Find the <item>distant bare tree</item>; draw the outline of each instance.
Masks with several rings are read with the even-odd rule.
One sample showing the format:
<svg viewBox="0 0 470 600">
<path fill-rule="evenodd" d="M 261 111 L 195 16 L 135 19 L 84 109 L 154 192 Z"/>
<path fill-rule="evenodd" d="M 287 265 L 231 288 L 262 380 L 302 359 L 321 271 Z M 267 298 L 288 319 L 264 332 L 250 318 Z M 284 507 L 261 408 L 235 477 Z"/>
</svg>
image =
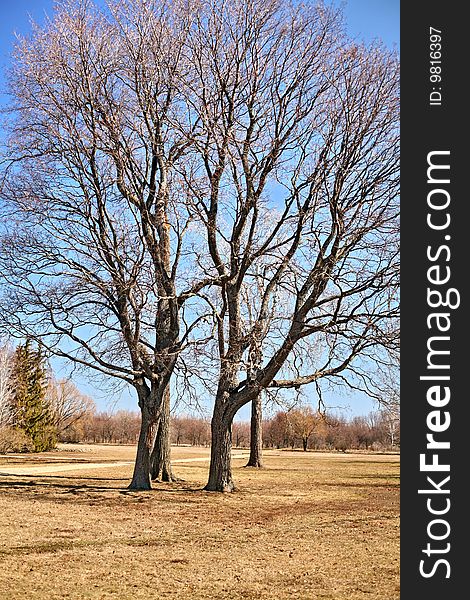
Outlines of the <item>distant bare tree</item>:
<svg viewBox="0 0 470 600">
<path fill-rule="evenodd" d="M 292 430 L 292 434 L 301 440 L 303 450 L 307 451 L 309 440 L 314 431 L 319 427 L 323 420 L 322 415 L 315 411 L 309 406 L 302 406 L 291 411 L 287 414 L 287 418 Z"/>
<path fill-rule="evenodd" d="M 46 401 L 53 415 L 53 422 L 59 436 L 63 436 L 67 429 L 73 426 L 79 421 L 91 414 L 95 412 L 96 408 L 94 401 L 88 396 L 81 393 L 73 382 L 69 379 L 63 379 L 57 380 L 53 378 L 49 380 L 46 392 Z"/>
<path fill-rule="evenodd" d="M 283 412 L 278 412 L 266 423 L 266 434 L 265 438 L 271 446 L 279 448 L 288 446 L 290 437 L 289 430 L 289 425 L 287 417 L 287 413 L 282 411 Z"/>
<path fill-rule="evenodd" d="M 327 447 L 346 452 L 347 449 L 354 447 L 354 436 L 348 423 L 344 417 L 329 416 L 328 421 L 329 427 L 326 436 Z"/>
<path fill-rule="evenodd" d="M 368 418 L 361 416 L 354 417 L 349 425 L 349 427 L 351 434 L 351 438 L 355 440 L 354 446 L 358 448 L 364 447 L 367 451 L 375 440 L 377 429 L 376 415 Z"/>
<path fill-rule="evenodd" d="M 12 400 L 13 396 L 12 379 L 12 358 L 13 354 L 11 349 L 7 343 L 1 343 L 0 346 L 0 427 L 8 425 L 12 422 L 13 417 L 12 410 Z"/>
<path fill-rule="evenodd" d="M 207 419 L 200 416 L 172 416 L 170 428 L 173 442 L 177 445 L 184 444 L 190 444 L 194 446 L 208 446 L 210 442 L 210 425 Z"/>
<path fill-rule="evenodd" d="M 115 424 L 114 433 L 115 441 L 119 443 L 131 444 L 135 443 L 139 435 L 139 417 L 138 413 L 124 410 L 120 410 L 113 414 L 111 418 Z"/>
<path fill-rule="evenodd" d="M 382 395 L 380 406 L 380 412 L 386 428 L 389 442 L 392 448 L 400 444 L 400 393 L 399 370 L 399 359 L 397 356 L 394 362 L 390 365 L 381 370 L 379 379 Z"/>
<path fill-rule="evenodd" d="M 250 425 L 246 422 L 234 422 L 233 427 L 233 433 L 234 443 L 235 447 L 247 447 L 250 443 Z"/>
</svg>

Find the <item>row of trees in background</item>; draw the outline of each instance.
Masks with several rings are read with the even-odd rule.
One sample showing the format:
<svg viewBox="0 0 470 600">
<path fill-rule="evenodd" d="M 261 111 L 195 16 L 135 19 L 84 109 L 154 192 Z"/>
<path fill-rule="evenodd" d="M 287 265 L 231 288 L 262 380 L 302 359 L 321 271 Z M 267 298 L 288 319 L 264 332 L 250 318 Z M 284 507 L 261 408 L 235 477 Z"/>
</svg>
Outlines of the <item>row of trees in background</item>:
<svg viewBox="0 0 470 600">
<path fill-rule="evenodd" d="M 339 416 L 327 416 L 313 412 L 309 407 L 284 412 L 279 412 L 272 418 L 263 422 L 263 433 L 264 447 L 285 448 L 289 447 L 293 448 L 302 447 L 304 451 L 308 449 L 345 451 L 349 449 L 380 450 L 396 450 L 400 443 L 400 426 L 399 415 L 383 410 L 372 412 L 365 416 L 357 416 L 350 419 Z"/>
<path fill-rule="evenodd" d="M 135 444 L 138 440 L 140 428 L 140 415 L 134 411 L 120 410 L 114 413 L 97 411 L 93 400 L 80 392 L 71 380 L 54 378 L 39 349 L 34 349 L 28 340 L 24 345 L 19 345 L 14 352 L 5 345 L 0 347 L 0 449 L 41 451 L 52 449 L 57 441 L 68 442 Z M 294 448 L 326 450 L 369 449 L 379 450 L 393 449 L 399 446 L 399 412 L 383 408 L 366 416 L 357 416 L 351 419 L 319 413 L 308 406 L 299 406 L 286 411 L 280 411 L 270 418 L 264 419 L 261 426 L 261 439 L 263 448 Z M 210 419 L 194 416 L 173 416 L 170 420 L 170 442 L 175 445 L 209 446 L 211 442 Z M 250 448 L 252 423 L 236 421 L 232 429 L 232 440 L 235 447 Z"/>
<path fill-rule="evenodd" d="M 373 412 L 366 416 L 357 416 L 351 419 L 335 416 L 326 416 L 313 411 L 309 406 L 280 412 L 262 422 L 263 448 L 287 448 L 309 450 L 396 450 L 400 442 L 400 428 L 398 415 L 392 416 L 386 411 Z M 137 443 L 140 425 L 140 417 L 137 412 L 121 410 L 113 414 L 106 412 L 98 412 L 90 413 L 62 433 L 61 440 L 68 442 L 110 443 L 126 444 Z M 170 438 L 173 445 L 209 446 L 211 442 L 210 420 L 196 416 L 172 416 L 170 424 Z M 232 436 L 233 445 L 238 448 L 250 448 L 250 423 L 237 421 L 233 423 Z"/>
</svg>

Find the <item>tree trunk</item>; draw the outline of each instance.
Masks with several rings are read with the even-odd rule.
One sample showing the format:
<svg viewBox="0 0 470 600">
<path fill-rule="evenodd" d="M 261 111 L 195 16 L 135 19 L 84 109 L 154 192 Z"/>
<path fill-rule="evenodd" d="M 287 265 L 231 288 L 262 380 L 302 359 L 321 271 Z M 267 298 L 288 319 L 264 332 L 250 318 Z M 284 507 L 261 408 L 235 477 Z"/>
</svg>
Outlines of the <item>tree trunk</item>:
<svg viewBox="0 0 470 600">
<path fill-rule="evenodd" d="M 308 437 L 306 437 L 304 436 L 302 440 L 303 446 L 303 451 L 307 452 L 308 441 Z"/>
<path fill-rule="evenodd" d="M 150 471 L 150 456 L 154 443 L 158 422 L 152 416 L 147 407 L 144 404 L 141 408 L 142 417 L 133 477 L 128 489 L 133 490 L 151 490 Z"/>
<path fill-rule="evenodd" d="M 162 412 L 153 448 L 150 459 L 150 473 L 152 481 L 159 481 L 171 482 L 176 480 L 172 472 L 170 456 L 171 452 L 170 435 L 170 390 L 168 385 L 164 393 Z"/>
<path fill-rule="evenodd" d="M 262 409 L 261 396 L 260 394 L 252 401 L 251 412 L 250 448 L 250 454 L 248 462 L 246 466 L 249 467 L 263 468 L 262 455 Z"/>
<path fill-rule="evenodd" d="M 232 423 L 233 417 L 227 418 L 223 413 L 223 407 L 217 407 L 217 400 L 216 405 L 211 423 L 211 457 L 208 484 L 203 488 L 207 491 L 227 492 L 231 492 L 235 490 L 235 486 L 232 478 L 231 465 L 232 429 Z"/>
</svg>

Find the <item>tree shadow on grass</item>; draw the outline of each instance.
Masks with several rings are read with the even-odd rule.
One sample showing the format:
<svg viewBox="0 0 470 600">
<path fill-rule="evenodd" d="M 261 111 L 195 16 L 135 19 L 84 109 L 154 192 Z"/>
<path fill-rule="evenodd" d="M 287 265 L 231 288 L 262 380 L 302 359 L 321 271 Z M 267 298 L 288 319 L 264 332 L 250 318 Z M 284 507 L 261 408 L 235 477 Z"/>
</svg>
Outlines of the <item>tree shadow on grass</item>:
<svg viewBox="0 0 470 600">
<path fill-rule="evenodd" d="M 39 480 L 46 479 L 72 480 L 93 481 L 128 481 L 130 478 L 98 477 L 80 477 L 76 476 L 56 475 L 48 475 L 28 474 L 24 474 L 18 475 L 0 472 L 0 477 L 25 478 L 33 480 L 35 479 Z M 5 482 L 0 482 L 1 483 L 7 483 Z"/>
<path fill-rule="evenodd" d="M 318 487 L 349 488 L 355 488 L 372 489 L 383 488 L 387 489 L 394 488 L 399 488 L 400 484 L 398 475 L 396 478 L 399 481 L 385 481 L 389 479 L 395 479 L 395 476 L 357 476 L 356 479 L 379 479 L 383 482 L 373 482 L 369 481 L 361 482 L 334 481 L 328 482 L 324 481 L 315 483 Z M 355 478 L 354 476 L 350 476 L 351 480 Z"/>
<path fill-rule="evenodd" d="M 347 462 L 350 465 L 354 464 L 365 465 L 377 465 L 391 467 L 400 467 L 400 462 L 398 461 L 391 461 L 369 460 L 366 461 L 362 460 L 351 460 Z"/>
<path fill-rule="evenodd" d="M 353 479 L 376 480 L 400 480 L 400 474 L 364 474 L 362 475 L 348 475 L 348 478 Z"/>
<path fill-rule="evenodd" d="M 63 503 L 71 501 L 80 503 L 102 505 L 119 505 L 125 498 L 137 504 L 168 492 L 176 493 L 181 492 L 202 492 L 202 487 L 191 487 L 174 484 L 160 484 L 147 491 L 128 490 L 127 486 L 119 485 L 120 482 L 129 482 L 129 478 L 74 477 L 55 475 L 21 475 L 21 479 L 16 475 L 0 474 L 2 478 L 12 478 L 8 480 L 0 480 L 0 495 L 6 496 L 17 493 L 30 499 Z M 107 481 L 112 485 L 103 485 Z M 111 482 L 117 482 L 114 487 Z M 103 482 L 102 486 L 97 482 Z"/>
</svg>

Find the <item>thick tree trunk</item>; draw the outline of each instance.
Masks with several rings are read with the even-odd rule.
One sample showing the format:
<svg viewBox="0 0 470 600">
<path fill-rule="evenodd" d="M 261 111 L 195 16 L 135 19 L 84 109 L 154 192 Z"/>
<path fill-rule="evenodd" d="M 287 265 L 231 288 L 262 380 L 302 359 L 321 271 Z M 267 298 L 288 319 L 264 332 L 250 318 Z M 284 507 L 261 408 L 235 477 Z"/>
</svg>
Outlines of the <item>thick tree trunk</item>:
<svg viewBox="0 0 470 600">
<path fill-rule="evenodd" d="M 303 445 L 303 451 L 307 452 L 308 441 L 308 437 L 303 437 L 302 441 Z"/>
<path fill-rule="evenodd" d="M 260 394 L 252 401 L 251 412 L 250 450 L 250 454 L 248 462 L 246 466 L 249 467 L 263 468 L 262 455 L 262 407 L 261 396 Z"/>
<path fill-rule="evenodd" d="M 152 416 L 146 406 L 141 407 L 142 416 L 140 432 L 134 469 L 133 477 L 128 489 L 133 490 L 151 490 L 150 471 L 150 456 L 154 443 L 158 422 Z"/>
<path fill-rule="evenodd" d="M 164 393 L 162 412 L 150 460 L 150 473 L 152 481 L 159 481 L 171 482 L 175 480 L 171 467 L 171 461 L 170 457 L 171 453 L 170 434 L 170 390 L 168 385 Z"/>
<path fill-rule="evenodd" d="M 235 486 L 232 478 L 231 465 L 232 431 L 232 422 L 233 418 L 224 417 L 223 411 L 222 407 L 217 408 L 217 402 L 211 423 L 211 458 L 208 482 L 204 489 L 208 491 L 227 492 L 231 492 L 235 490 Z"/>
</svg>

